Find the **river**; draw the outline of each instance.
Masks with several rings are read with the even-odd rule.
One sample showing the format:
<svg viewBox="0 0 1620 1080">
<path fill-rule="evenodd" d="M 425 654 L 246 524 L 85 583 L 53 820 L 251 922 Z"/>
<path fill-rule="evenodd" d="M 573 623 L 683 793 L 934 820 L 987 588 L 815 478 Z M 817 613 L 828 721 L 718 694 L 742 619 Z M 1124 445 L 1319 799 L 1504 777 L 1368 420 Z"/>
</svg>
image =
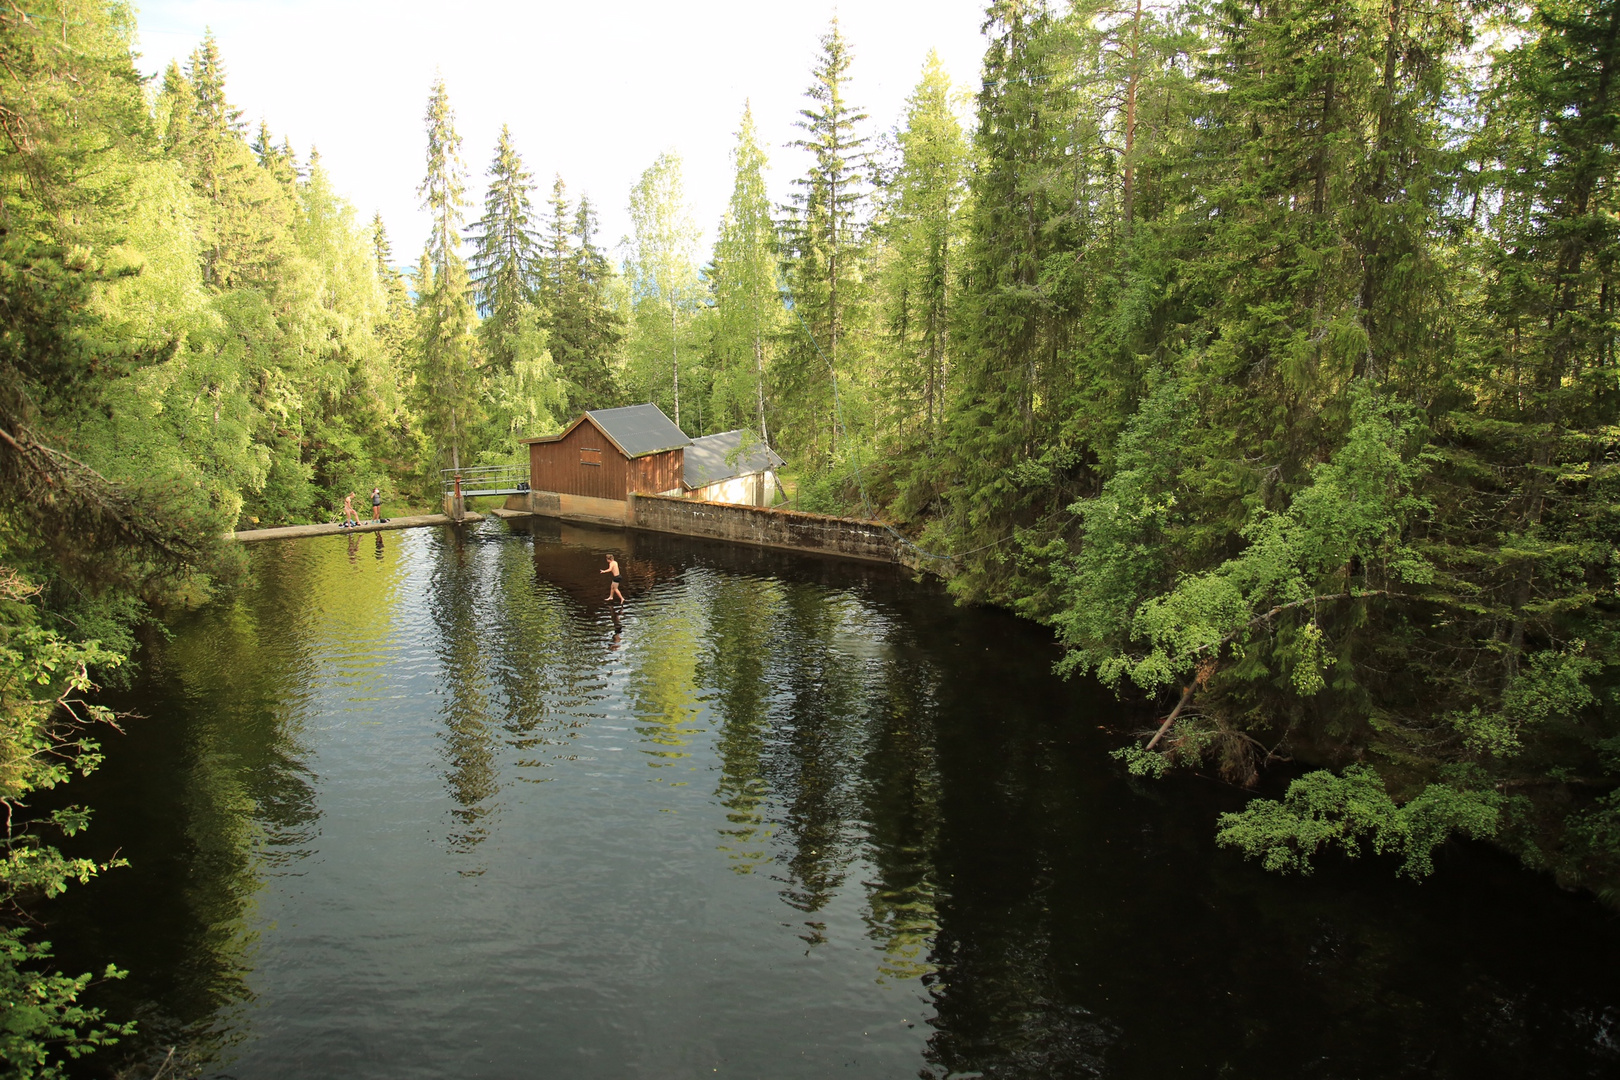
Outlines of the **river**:
<svg viewBox="0 0 1620 1080">
<path fill-rule="evenodd" d="M 87 1077 L 134 1060 L 145 1077 L 173 1046 L 178 1074 L 225 1077 L 1314 1077 L 1620 1076 L 1620 921 L 1590 898 L 1566 893 L 1483 845 L 1451 845 L 1426 883 L 1400 881 L 1388 860 L 1328 858 L 1311 878 L 1279 878 L 1213 845 L 1214 817 L 1246 796 L 1206 778 L 1137 783 L 1107 758 L 1133 715 L 1098 688 L 1055 679 L 1050 636 L 1001 612 L 954 606 L 938 586 L 877 567 L 535 520 L 252 545 L 252 583 L 189 617 L 145 654 L 139 680 L 114 703 L 142 714 L 105 738 L 106 765 L 67 793 L 98 811 L 79 851 L 131 862 L 53 903 L 48 935 L 74 972 L 114 961 L 132 974 L 94 989 L 91 1000 L 142 1025 L 135 1041 L 76 1066 Z M 605 551 L 625 563 L 623 615 L 606 605 Z"/>
</svg>

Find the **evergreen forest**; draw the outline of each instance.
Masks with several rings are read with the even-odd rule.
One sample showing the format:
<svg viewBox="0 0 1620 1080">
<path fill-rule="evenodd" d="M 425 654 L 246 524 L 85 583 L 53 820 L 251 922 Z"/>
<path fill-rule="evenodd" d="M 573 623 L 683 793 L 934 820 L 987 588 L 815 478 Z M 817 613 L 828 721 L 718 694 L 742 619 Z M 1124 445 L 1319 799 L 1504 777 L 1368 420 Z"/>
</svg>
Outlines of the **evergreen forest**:
<svg viewBox="0 0 1620 1080">
<path fill-rule="evenodd" d="M 1195 769 L 1264 793 L 1212 825 L 1218 839 L 1280 872 L 1307 873 L 1325 851 L 1386 854 L 1395 872 L 1422 878 L 1452 835 L 1489 840 L 1564 886 L 1620 896 L 1620 0 L 1530 0 L 1515 4 L 1353 0 L 991 1 L 980 84 L 957 87 L 931 56 L 898 118 L 863 110 L 857 47 L 834 21 L 814 48 L 793 148 L 806 170 L 776 184 L 750 108 L 738 101 L 732 191 L 711 252 L 701 250 L 676 151 L 660 152 L 626 193 L 632 236 L 604 238 L 591 197 L 531 172 L 507 129 L 490 149 L 464 147 L 449 87 L 424 87 L 421 204 L 432 225 L 421 253 L 394 252 L 384 225 L 336 192 L 317 155 L 241 118 L 214 38 L 152 80 L 136 72 L 132 7 L 100 0 L 63 0 L 44 14 L 0 4 L 0 787 L 9 820 L 0 872 L 0 1059 L 19 1076 L 61 1076 L 64 1062 L 130 1030 L 78 1000 L 93 976 L 57 974 L 27 912 L 74 881 L 111 869 L 58 851 L 91 811 L 31 812 L 30 797 L 98 764 L 97 725 L 117 722 L 92 692 L 127 677 L 143 634 L 234 584 L 244 564 L 222 535 L 242 527 L 334 520 L 344 492 L 382 486 L 392 507 L 434 506 L 442 468 L 523 461 L 517 438 L 556 431 L 584 409 L 653 401 L 693 436 L 745 427 L 790 461 L 790 508 L 888 521 L 964 602 L 1003 605 L 1052 627 L 1070 676 L 1099 679 L 1131 704 L 1141 731 L 1120 730 L 1119 768 L 1146 778 Z"/>
</svg>

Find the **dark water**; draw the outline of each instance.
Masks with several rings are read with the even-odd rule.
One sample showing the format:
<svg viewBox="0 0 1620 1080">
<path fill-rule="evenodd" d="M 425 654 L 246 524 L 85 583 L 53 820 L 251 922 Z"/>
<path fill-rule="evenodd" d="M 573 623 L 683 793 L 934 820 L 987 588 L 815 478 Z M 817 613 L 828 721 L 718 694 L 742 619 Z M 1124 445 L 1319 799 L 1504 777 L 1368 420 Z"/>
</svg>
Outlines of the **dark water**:
<svg viewBox="0 0 1620 1080">
<path fill-rule="evenodd" d="M 166 1052 L 200 1075 L 240 1077 L 1591 1077 L 1620 1075 L 1620 922 L 1482 848 L 1448 849 L 1429 883 L 1399 883 L 1388 862 L 1329 862 L 1311 879 L 1279 879 L 1213 847 L 1213 817 L 1243 796 L 1204 779 L 1135 784 L 1105 757 L 1128 719 L 1111 699 L 1049 675 L 1054 652 L 1039 630 L 995 612 L 957 609 L 934 588 L 883 570 L 639 535 L 489 522 L 475 528 L 282 542 L 252 547 L 256 585 L 189 620 L 152 656 L 128 704 L 148 716 L 107 741 L 108 764 L 72 794 L 100 809 L 87 851 L 121 851 L 132 864 L 64 897 L 49 929 L 65 965 L 79 971 L 112 959 L 133 974 L 95 990 L 95 1001 L 142 1024 L 131 1076 L 147 1076 Z M 628 606 L 617 626 L 603 599 L 605 550 L 626 562 Z M 108 1052 L 79 1066 L 92 1076 L 132 1060 Z"/>
</svg>

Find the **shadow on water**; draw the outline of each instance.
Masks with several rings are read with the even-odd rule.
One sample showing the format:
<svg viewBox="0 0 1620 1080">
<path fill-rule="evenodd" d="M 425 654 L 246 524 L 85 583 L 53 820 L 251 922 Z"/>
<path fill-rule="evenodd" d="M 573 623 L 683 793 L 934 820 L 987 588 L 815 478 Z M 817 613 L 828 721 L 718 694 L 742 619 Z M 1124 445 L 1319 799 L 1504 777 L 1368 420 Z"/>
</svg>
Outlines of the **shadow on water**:
<svg viewBox="0 0 1620 1080">
<path fill-rule="evenodd" d="M 146 716 L 107 742 L 108 765 L 70 794 L 101 810 L 85 853 L 123 852 L 133 864 L 64 897 L 49 929 L 66 966 L 78 971 L 113 959 L 133 974 L 94 990 L 96 1002 L 143 1025 L 134 1046 L 78 1065 L 87 1077 L 179 1047 L 196 1074 L 215 1076 L 665 1076 L 1344 1077 L 1610 1076 L 1620 1070 L 1620 924 L 1483 847 L 1448 848 L 1433 880 L 1413 886 L 1380 861 L 1329 861 L 1311 879 L 1280 879 L 1212 846 L 1214 814 L 1241 804 L 1243 794 L 1198 778 L 1138 785 L 1107 759 L 1119 706 L 1101 692 L 1052 678 L 1053 646 L 1039 629 L 996 612 L 954 607 L 937 587 L 879 567 L 533 520 L 399 534 L 362 553 L 357 535 L 256 546 L 254 584 L 151 643 L 141 683 L 121 704 Z M 625 605 L 606 601 L 605 552 L 623 564 Z"/>
</svg>

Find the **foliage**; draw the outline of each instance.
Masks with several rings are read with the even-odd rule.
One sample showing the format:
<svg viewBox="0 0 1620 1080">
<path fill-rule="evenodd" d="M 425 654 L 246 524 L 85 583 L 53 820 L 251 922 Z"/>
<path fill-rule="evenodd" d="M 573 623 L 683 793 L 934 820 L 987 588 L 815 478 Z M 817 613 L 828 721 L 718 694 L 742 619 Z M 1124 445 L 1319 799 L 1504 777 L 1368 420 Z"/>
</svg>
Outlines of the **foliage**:
<svg viewBox="0 0 1620 1080">
<path fill-rule="evenodd" d="M 678 427 L 681 422 L 681 351 L 701 291 L 694 259 L 698 234 L 686 203 L 680 155 L 666 150 L 649 166 L 631 192 L 629 210 L 634 232 L 632 250 L 624 268 L 632 289 L 635 333 L 631 336 L 628 381 L 646 400 L 668 405 Z M 688 367 L 689 386 L 694 372 Z"/>
<path fill-rule="evenodd" d="M 867 299 L 863 270 L 867 225 L 869 140 L 862 127 L 868 116 L 847 99 L 853 54 L 835 18 L 820 42 L 820 49 L 797 125 L 804 135 L 792 144 L 812 155 L 806 175 L 796 179 L 790 214 L 782 229 L 784 272 L 793 317 L 774 374 L 786 414 L 778 424 L 779 437 L 796 454 L 807 473 L 822 471 L 836 458 L 861 418 L 843 406 L 864 400 L 861 380 L 867 369 L 865 346 Z"/>
<path fill-rule="evenodd" d="M 141 618 L 205 598 L 232 563 L 208 538 L 237 526 L 316 520 L 373 484 L 427 497 L 443 465 L 512 459 L 517 436 L 555 428 L 578 409 L 658 400 L 692 431 L 752 428 L 792 460 L 801 508 L 891 517 L 948 556 L 958 597 L 1006 604 L 1055 628 L 1064 672 L 1095 674 L 1158 714 L 1116 757 L 1142 777 L 1205 766 L 1248 786 L 1280 758 L 1310 767 L 1284 794 L 1222 819 L 1219 837 L 1276 870 L 1305 871 L 1324 850 L 1390 852 L 1416 877 L 1451 833 L 1489 838 L 1564 881 L 1620 897 L 1620 639 L 1617 631 L 1620 273 L 1620 0 L 1536 0 L 1517 8 L 1327 0 L 1100 3 L 990 0 L 983 74 L 970 117 L 931 58 L 894 129 L 879 135 L 853 100 L 854 52 L 835 20 L 818 42 L 795 145 L 808 160 L 776 222 L 752 113 L 737 130 L 732 193 L 708 267 L 700 267 L 676 154 L 660 155 L 630 196 L 637 237 L 621 277 L 601 248 L 592 204 L 557 180 L 537 212 L 529 171 L 503 128 L 467 263 L 459 255 L 468 181 L 443 80 L 430 89 L 423 201 L 433 227 L 413 278 L 399 273 L 380 217 L 362 226 L 319 165 L 261 126 L 250 138 L 230 100 L 225 59 L 211 35 L 148 91 L 132 65 L 133 15 L 125 5 L 66 0 L 47 15 L 0 9 L 0 556 L 13 592 L 0 605 L 5 784 L 58 784 L 96 753 L 50 704 L 117 674 Z M 0 984 L 18 1019 L 3 1045 L 14 1067 L 51 1076 L 54 1039 L 69 1055 L 122 1033 L 77 1003 L 87 981 L 46 973 L 46 947 L 11 929 L 0 940 Z M 4 888 L 43 895 L 96 868 L 60 857 L 37 830 L 11 835 Z M 77 810 L 36 825 L 72 831 L 86 820 Z"/>
<path fill-rule="evenodd" d="M 1501 826 L 1504 798 L 1492 790 L 1477 791 L 1442 783 L 1430 784 L 1414 797 L 1398 804 L 1388 794 L 1381 776 L 1366 766 L 1352 765 L 1339 774 L 1316 770 L 1292 782 L 1282 801 L 1257 800 L 1242 812 L 1222 815 L 1217 838 L 1221 844 L 1239 848 L 1273 871 L 1310 873 L 1310 858 L 1326 847 L 1337 847 L 1352 858 L 1360 854 L 1364 844 L 1379 854 L 1389 853 L 1402 857 L 1401 873 L 1417 879 L 1433 872 L 1433 852 L 1455 832 L 1474 837 L 1493 837 Z"/>
<path fill-rule="evenodd" d="M 775 339 L 781 334 L 784 314 L 777 286 L 778 273 L 775 230 L 765 179 L 766 157 L 758 142 L 752 112 L 745 106 L 733 152 L 734 188 L 717 239 L 708 275 L 712 303 L 703 332 L 712 372 L 711 427 L 717 431 L 750 425 L 768 444 L 771 433 L 766 411 L 766 368 L 775 351 Z"/>
<path fill-rule="evenodd" d="M 123 658 L 91 642 L 73 642 L 37 624 L 38 609 L 31 602 L 39 593 L 6 567 L 0 567 L 0 742 L 0 801 L 7 818 L 0 869 L 0 907 L 15 921 L 21 901 L 58 896 L 73 879 L 83 883 L 98 873 L 125 864 L 117 859 L 101 863 L 65 856 L 42 838 L 45 828 L 72 836 L 87 826 L 90 814 L 81 807 L 63 807 L 30 824 L 21 821 L 30 794 L 65 784 L 73 774 L 87 775 L 101 763 L 100 746 L 84 733 L 88 724 L 112 722 L 112 712 L 81 697 L 93 689 L 89 669 L 117 667 Z M 73 1059 L 134 1032 L 133 1023 L 105 1022 L 104 1011 L 79 1004 L 79 997 L 93 981 L 89 974 L 69 977 L 43 968 L 51 955 L 48 942 L 29 941 L 27 926 L 0 925 L 0 1059 L 16 1077 L 62 1077 L 61 1053 Z M 102 978 L 122 978 L 124 973 L 109 964 Z"/>
</svg>

